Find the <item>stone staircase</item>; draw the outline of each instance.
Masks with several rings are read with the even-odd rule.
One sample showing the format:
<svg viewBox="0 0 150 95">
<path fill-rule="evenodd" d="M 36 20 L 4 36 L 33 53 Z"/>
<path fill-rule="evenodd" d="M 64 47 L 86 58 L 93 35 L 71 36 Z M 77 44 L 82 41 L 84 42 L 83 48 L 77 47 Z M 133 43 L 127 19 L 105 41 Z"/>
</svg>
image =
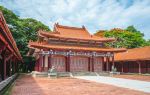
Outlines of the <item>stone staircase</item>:
<svg viewBox="0 0 150 95">
<path fill-rule="evenodd" d="M 48 77 L 48 72 L 32 72 L 32 76 L 35 77 Z"/>
<path fill-rule="evenodd" d="M 58 72 L 57 75 L 59 77 L 71 77 L 73 75 L 69 72 Z"/>
<path fill-rule="evenodd" d="M 53 76 L 56 77 L 68 77 L 81 76 L 110 76 L 110 73 L 108 72 L 57 72 L 57 75 Z M 31 74 L 35 77 L 48 77 L 48 72 L 34 72 Z"/>
<path fill-rule="evenodd" d="M 110 72 L 95 72 L 100 76 L 110 76 Z"/>
<path fill-rule="evenodd" d="M 72 72 L 72 75 L 75 76 L 96 76 L 98 75 L 94 72 Z"/>
</svg>

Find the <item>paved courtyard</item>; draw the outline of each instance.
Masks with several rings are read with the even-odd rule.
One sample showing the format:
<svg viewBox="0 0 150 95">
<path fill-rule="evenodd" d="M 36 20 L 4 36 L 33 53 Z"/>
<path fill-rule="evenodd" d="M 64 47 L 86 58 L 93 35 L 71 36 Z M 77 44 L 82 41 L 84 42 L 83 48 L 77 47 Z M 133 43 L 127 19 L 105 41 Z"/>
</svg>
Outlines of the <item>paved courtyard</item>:
<svg viewBox="0 0 150 95">
<path fill-rule="evenodd" d="M 103 83 L 116 86 L 119 87 L 127 88 L 139 91 L 141 91 L 145 92 L 150 93 L 150 82 L 135 80 L 128 79 L 118 78 L 111 77 L 97 76 L 80 76 L 75 78 L 82 79 L 92 81 L 99 83 Z"/>
<path fill-rule="evenodd" d="M 138 91 L 127 89 L 105 84 L 93 82 L 79 79 L 71 78 L 60 78 L 56 79 L 42 78 L 34 78 L 29 75 L 21 75 L 16 81 L 14 86 L 12 90 L 12 95 L 148 95 L 150 94 Z"/>
<path fill-rule="evenodd" d="M 145 76 L 147 75 L 115 75 L 112 77 L 121 78 L 129 79 L 136 80 L 146 81 L 150 82 L 150 75 Z"/>
</svg>

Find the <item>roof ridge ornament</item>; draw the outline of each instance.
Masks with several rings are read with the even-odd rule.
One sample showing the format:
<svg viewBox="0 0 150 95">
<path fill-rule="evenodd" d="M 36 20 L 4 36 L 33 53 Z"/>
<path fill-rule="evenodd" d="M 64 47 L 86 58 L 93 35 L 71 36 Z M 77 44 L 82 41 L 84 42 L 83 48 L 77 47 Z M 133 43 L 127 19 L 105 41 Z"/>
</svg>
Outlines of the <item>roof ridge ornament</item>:
<svg viewBox="0 0 150 95">
<path fill-rule="evenodd" d="M 84 25 L 82 25 L 82 29 L 86 29 Z"/>
</svg>

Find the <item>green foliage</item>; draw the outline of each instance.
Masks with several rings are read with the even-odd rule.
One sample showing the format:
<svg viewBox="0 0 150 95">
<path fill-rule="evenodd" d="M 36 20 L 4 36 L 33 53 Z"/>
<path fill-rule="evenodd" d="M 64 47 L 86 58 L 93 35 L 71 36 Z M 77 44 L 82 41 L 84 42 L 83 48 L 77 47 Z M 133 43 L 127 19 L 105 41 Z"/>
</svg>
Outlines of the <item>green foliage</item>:
<svg viewBox="0 0 150 95">
<path fill-rule="evenodd" d="M 148 45 L 147 44 L 146 40 L 143 38 L 143 34 L 139 31 L 138 31 L 132 26 L 127 27 L 125 30 L 119 29 L 120 30 L 116 29 L 113 29 L 104 33 L 105 37 L 112 37 L 116 38 L 116 41 L 113 43 L 109 43 L 108 46 L 117 47 L 131 48 L 135 48 L 140 47 Z"/>
<path fill-rule="evenodd" d="M 20 64 L 22 71 L 27 72 L 28 70 L 31 71 L 33 70 L 35 61 L 34 61 L 35 59 L 34 58 L 25 56 L 27 54 L 28 50 L 29 50 L 27 46 L 28 46 L 28 44 L 29 40 L 33 40 L 33 41 L 37 40 L 37 31 L 40 29 L 48 31 L 50 31 L 49 27 L 47 26 L 46 26 L 39 21 L 36 20 L 31 18 L 27 18 L 23 19 L 16 15 L 11 11 L 7 9 L 2 6 L 0 6 L 0 11 L 2 11 L 5 19 L 6 19 L 7 24 L 9 25 L 10 31 L 11 31 L 14 38 L 16 42 L 18 48 L 23 58 L 24 64 Z"/>
<path fill-rule="evenodd" d="M 124 30 L 132 32 L 138 32 L 143 36 L 145 35 L 139 31 L 132 25 L 130 26 L 129 26 Z"/>
<path fill-rule="evenodd" d="M 150 46 L 150 39 L 146 41 L 146 46 Z"/>
<path fill-rule="evenodd" d="M 129 26 L 125 29 L 126 31 L 135 32 L 141 32 L 136 30 L 138 29 L 134 29 L 136 28 L 132 25 L 130 26 Z"/>
<path fill-rule="evenodd" d="M 24 60 L 24 64 L 21 64 L 21 67 L 23 67 L 22 70 L 22 72 L 26 72 L 30 71 L 30 72 L 34 70 L 35 62 L 35 58 L 31 56 L 23 56 Z"/>
<path fill-rule="evenodd" d="M 126 31 L 127 32 L 119 32 L 119 33 L 115 31 L 111 32 L 105 32 L 105 36 L 108 37 L 115 37 L 116 38 L 116 42 L 113 43 L 113 46 L 116 47 L 121 47 L 130 48 L 134 48 L 142 46 L 144 46 L 145 42 L 145 41 L 140 33 L 134 33 Z"/>
<path fill-rule="evenodd" d="M 2 11 L 8 25 L 9 25 L 10 31 L 11 31 L 14 38 L 19 49 L 22 56 L 26 55 L 28 51 L 28 47 L 27 47 L 29 40 L 33 40 L 33 41 L 37 40 L 37 31 L 40 29 L 48 31 L 50 31 L 50 29 L 39 21 L 36 20 L 31 18 L 27 18 L 23 19 L 19 18 L 20 17 L 16 15 L 11 11 L 1 6 L 0 5 L 0 10 Z"/>
</svg>

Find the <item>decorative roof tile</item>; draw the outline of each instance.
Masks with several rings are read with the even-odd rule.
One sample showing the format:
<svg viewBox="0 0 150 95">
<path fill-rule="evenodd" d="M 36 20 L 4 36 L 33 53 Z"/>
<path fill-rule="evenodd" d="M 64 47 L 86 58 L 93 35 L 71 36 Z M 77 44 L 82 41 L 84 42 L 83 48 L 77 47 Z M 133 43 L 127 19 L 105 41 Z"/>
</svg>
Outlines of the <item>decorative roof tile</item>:
<svg viewBox="0 0 150 95">
<path fill-rule="evenodd" d="M 147 47 L 136 48 L 132 49 L 128 49 L 127 52 L 124 52 L 115 54 L 115 61 L 128 61 L 143 60 L 150 60 L 150 46 L 145 46 Z"/>
<path fill-rule="evenodd" d="M 63 50 L 68 50 L 83 51 L 88 51 L 103 52 L 124 52 L 127 50 L 124 48 L 104 48 L 94 47 L 80 46 L 75 46 L 71 45 L 67 46 L 67 45 L 49 44 L 46 42 L 31 42 L 30 40 L 29 45 L 30 49 L 32 47 L 42 49 L 48 49 Z"/>
<path fill-rule="evenodd" d="M 39 31 L 39 35 L 42 36 L 49 37 L 53 37 L 67 39 L 72 39 L 81 40 L 85 40 L 90 41 L 90 40 L 94 41 L 98 41 L 105 42 L 113 41 L 116 39 L 114 38 L 104 38 L 93 35 L 92 36 L 83 25 L 82 28 L 74 27 L 59 25 L 58 23 L 54 25 L 54 29 L 53 32 L 49 32 Z"/>
</svg>

